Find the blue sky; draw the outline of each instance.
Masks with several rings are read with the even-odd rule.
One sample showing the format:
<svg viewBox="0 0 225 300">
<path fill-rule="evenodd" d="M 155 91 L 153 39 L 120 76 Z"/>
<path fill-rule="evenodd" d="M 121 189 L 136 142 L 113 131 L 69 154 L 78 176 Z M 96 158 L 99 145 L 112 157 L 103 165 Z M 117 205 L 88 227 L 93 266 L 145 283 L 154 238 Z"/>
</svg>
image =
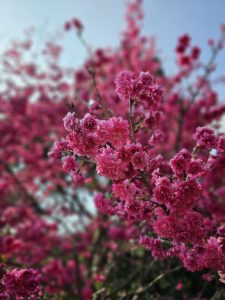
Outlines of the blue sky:
<svg viewBox="0 0 225 300">
<path fill-rule="evenodd" d="M 0 52 L 11 39 L 19 37 L 25 28 L 32 26 L 37 27 L 37 32 L 35 38 L 38 44 L 49 36 L 52 37 L 61 31 L 64 23 L 64 21 L 76 16 L 82 20 L 85 26 L 85 37 L 93 47 L 102 46 L 117 46 L 121 31 L 124 27 L 125 0 L 20 0 L 0 0 L 1 7 L 0 14 Z M 161 50 L 161 55 L 165 61 L 168 72 L 173 72 L 175 69 L 174 58 L 174 49 L 177 38 L 180 34 L 188 32 L 193 38 L 193 43 L 201 46 L 203 50 L 203 57 L 206 62 L 209 59 L 210 53 L 207 46 L 207 41 L 209 37 L 217 38 L 219 34 L 219 27 L 221 23 L 225 23 L 225 0 L 144 0 L 144 4 L 145 18 L 143 31 L 147 34 L 156 36 L 157 40 L 158 49 Z M 64 55 L 64 62 L 69 65 L 76 66 L 80 65 L 84 59 L 86 54 L 74 35 L 69 33 L 65 38 L 66 55 Z M 219 63 L 218 74 L 225 73 L 225 50 L 220 55 L 218 62 Z"/>
</svg>

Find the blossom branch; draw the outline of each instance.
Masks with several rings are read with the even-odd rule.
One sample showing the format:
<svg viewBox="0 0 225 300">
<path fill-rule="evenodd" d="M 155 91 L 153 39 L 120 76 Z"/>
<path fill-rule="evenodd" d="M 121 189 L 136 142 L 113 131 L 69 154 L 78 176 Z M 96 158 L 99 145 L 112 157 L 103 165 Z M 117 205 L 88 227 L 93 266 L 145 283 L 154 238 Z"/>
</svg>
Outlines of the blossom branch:
<svg viewBox="0 0 225 300">
<path fill-rule="evenodd" d="M 101 95 L 97 85 L 95 73 L 94 67 L 92 65 L 89 69 L 89 73 L 91 77 L 93 85 L 95 89 L 99 103 L 103 110 L 106 117 L 111 117 L 112 115 L 112 114 L 107 108 L 104 100 Z"/>
</svg>

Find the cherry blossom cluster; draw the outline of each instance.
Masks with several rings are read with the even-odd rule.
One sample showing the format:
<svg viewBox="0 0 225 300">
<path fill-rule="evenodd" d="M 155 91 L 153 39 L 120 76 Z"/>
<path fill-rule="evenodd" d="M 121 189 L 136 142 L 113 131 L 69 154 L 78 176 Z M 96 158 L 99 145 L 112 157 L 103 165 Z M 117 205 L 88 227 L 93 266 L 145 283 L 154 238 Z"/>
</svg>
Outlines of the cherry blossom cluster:
<svg viewBox="0 0 225 300">
<path fill-rule="evenodd" d="M 225 148 L 225 135 L 216 136 L 214 130 L 208 127 L 198 127 L 193 135 L 193 152 L 183 148 L 169 160 L 157 153 L 157 145 L 162 143 L 164 135 L 160 128 L 160 117 L 163 121 L 163 111 L 153 110 L 160 107 L 160 98 L 162 94 L 160 86 L 153 83 L 152 75 L 147 72 L 141 72 L 137 75 L 127 71 L 122 71 L 115 80 L 116 92 L 122 101 L 130 102 L 130 109 L 136 102 L 135 118 L 131 109 L 128 115 L 129 123 L 126 118 L 112 117 L 105 120 L 100 120 L 88 112 L 80 121 L 74 113 L 68 113 L 64 119 L 64 126 L 68 132 L 63 148 L 59 142 L 51 153 L 71 154 L 64 159 L 63 168 L 73 172 L 80 172 L 79 162 L 84 156 L 96 165 L 96 173 L 112 181 L 111 201 L 102 194 L 98 194 L 95 198 L 96 205 L 100 212 L 121 217 L 133 221 L 146 222 L 145 227 L 140 230 L 140 243 L 153 252 L 153 256 L 164 258 L 168 256 L 178 256 L 188 270 L 195 271 L 206 268 L 224 272 L 225 256 L 223 249 L 224 237 L 211 235 L 215 224 L 198 209 L 199 202 L 205 198 L 204 187 L 207 175 L 211 173 L 214 166 L 219 160 L 223 159 Z M 146 114 L 139 127 L 138 115 L 150 108 L 150 112 Z M 143 140 L 142 131 L 146 131 L 149 136 L 149 141 Z M 166 241 L 167 249 L 162 247 Z M 142 232 L 148 235 L 142 237 Z M 209 154 L 214 150 L 215 154 Z"/>
<path fill-rule="evenodd" d="M 37 271 L 36 271 L 32 269 L 28 269 L 22 270 L 24 269 L 17 270 L 19 269 L 14 269 L 8 272 L 3 276 L 2 283 L 6 291 L 2 293 L 2 299 L 8 299 L 8 295 L 11 296 L 16 296 L 17 299 L 20 299 L 20 297 L 24 297 L 26 298 L 33 295 L 37 294 L 39 286 L 40 278 L 39 280 L 40 275 L 38 275 Z"/>
</svg>

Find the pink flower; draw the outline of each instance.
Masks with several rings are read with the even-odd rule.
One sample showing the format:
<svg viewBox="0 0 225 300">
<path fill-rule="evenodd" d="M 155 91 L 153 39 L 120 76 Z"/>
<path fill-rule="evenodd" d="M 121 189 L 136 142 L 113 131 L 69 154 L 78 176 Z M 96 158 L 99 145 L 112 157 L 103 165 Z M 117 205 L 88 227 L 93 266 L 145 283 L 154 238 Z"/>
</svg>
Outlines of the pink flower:
<svg viewBox="0 0 225 300">
<path fill-rule="evenodd" d="M 72 23 L 74 27 L 78 32 L 79 33 L 81 33 L 83 30 L 83 25 L 79 19 L 78 18 L 74 18 L 72 21 Z"/>
<path fill-rule="evenodd" d="M 157 212 L 157 219 L 153 222 L 153 226 L 155 233 L 161 237 L 166 238 L 171 238 L 176 241 L 179 242 L 202 243 L 204 236 L 205 238 L 205 233 L 203 227 L 203 217 L 199 213 L 188 210 L 184 214 L 180 215 L 174 214 L 170 215 L 166 215 L 161 212 Z"/>
<path fill-rule="evenodd" d="M 104 282 L 105 280 L 105 275 L 103 274 L 94 274 L 94 280 L 98 282 Z"/>
<path fill-rule="evenodd" d="M 55 143 L 52 149 L 52 150 L 47 154 L 51 157 L 55 159 L 57 159 L 61 158 L 61 157 L 63 153 L 64 152 L 69 150 L 70 148 L 67 141 L 62 140 L 60 141 L 55 142 Z"/>
<path fill-rule="evenodd" d="M 114 240 L 125 240 L 126 238 L 126 232 L 123 228 L 115 227 L 117 226 L 113 226 L 111 227 L 110 228 L 109 233 L 109 237 Z"/>
<path fill-rule="evenodd" d="M 153 193 L 155 200 L 159 203 L 165 204 L 166 203 L 171 203 L 173 199 L 173 196 L 174 192 L 172 188 L 172 186 L 168 178 L 164 177 L 161 178 L 157 180 L 155 188 L 154 187 Z"/>
<path fill-rule="evenodd" d="M 141 100 L 146 101 L 147 104 L 151 106 L 154 106 L 160 99 L 162 95 L 162 90 L 160 86 L 156 83 L 153 82 L 153 78 L 151 74 L 148 72 L 140 72 L 138 79 L 137 77 L 136 91 L 138 96 L 138 100 Z"/>
<path fill-rule="evenodd" d="M 221 136 L 220 136 L 218 140 L 217 147 L 216 148 L 219 153 L 223 153 L 225 150 L 225 136 L 223 135 Z"/>
<path fill-rule="evenodd" d="M 120 117 L 113 117 L 107 120 L 101 120 L 98 125 L 97 135 L 100 142 L 100 144 L 104 145 L 107 143 L 111 143 L 112 147 L 119 148 L 126 143 L 129 136 L 129 126 L 127 120 L 124 120 Z"/>
<path fill-rule="evenodd" d="M 177 291 L 181 291 L 184 287 L 184 284 L 180 281 L 179 281 L 176 286 L 175 288 Z"/>
<path fill-rule="evenodd" d="M 214 130 L 210 128 L 206 127 L 198 127 L 194 135 L 195 140 L 197 141 L 197 145 L 202 146 L 206 148 L 211 149 L 215 147 L 216 145 L 216 138 L 214 134 Z"/>
<path fill-rule="evenodd" d="M 192 59 L 197 60 L 199 58 L 201 51 L 202 50 L 198 47 L 196 46 L 192 48 L 191 51 L 191 55 Z"/>
<path fill-rule="evenodd" d="M 170 163 L 171 167 L 177 178 L 181 178 L 186 175 L 188 170 L 191 158 L 191 154 L 185 149 L 183 149 L 175 155 L 170 161 Z"/>
<path fill-rule="evenodd" d="M 187 48 L 189 46 L 191 39 L 191 37 L 187 34 L 183 34 L 185 35 L 180 36 L 178 42 L 179 40 L 179 44 L 183 46 L 185 48 Z"/>
<path fill-rule="evenodd" d="M 98 174 L 102 176 L 105 176 L 111 179 L 118 180 L 124 178 L 124 172 L 126 168 L 126 165 L 119 159 L 118 158 L 118 152 L 110 147 L 108 146 L 105 148 L 103 148 L 97 153 L 96 158 L 96 162 L 97 164 L 96 169 Z"/>
<path fill-rule="evenodd" d="M 125 211 L 127 214 L 128 218 L 135 220 L 141 219 L 142 217 L 142 203 L 133 199 L 129 199 L 129 200 L 125 202 L 124 207 Z"/>
<path fill-rule="evenodd" d="M 94 133 L 92 134 L 91 132 L 90 134 L 84 133 L 81 131 L 77 132 L 72 132 L 67 135 L 68 144 L 75 154 L 84 155 L 88 155 L 92 156 L 96 155 L 99 145 L 99 141 L 96 134 Z"/>
<path fill-rule="evenodd" d="M 144 124 L 147 128 L 151 129 L 158 125 L 160 121 L 162 118 L 162 112 L 158 111 L 152 111 L 148 113 L 147 113 L 144 120 Z"/>
<path fill-rule="evenodd" d="M 87 113 L 80 122 L 81 129 L 83 132 L 92 133 L 90 132 L 95 132 L 97 130 L 97 126 L 98 122 L 93 116 L 90 115 L 92 114 Z"/>
<path fill-rule="evenodd" d="M 135 198 L 138 193 L 138 191 L 137 187 L 134 183 L 130 183 L 127 179 L 122 182 L 117 183 L 113 183 L 112 190 L 115 197 L 119 198 L 122 200 L 123 200 L 127 201 L 131 199 L 135 199 Z"/>
<path fill-rule="evenodd" d="M 218 243 L 217 239 L 214 237 L 210 237 L 205 246 L 205 252 L 203 257 L 206 269 L 207 268 L 218 270 L 223 268 L 225 267 L 221 266 L 222 256 L 222 252 Z"/>
<path fill-rule="evenodd" d="M 176 210 L 181 211 L 186 210 L 192 207 L 195 203 L 200 195 L 201 190 L 201 186 L 198 182 L 193 179 L 192 179 L 185 181 L 178 184 L 177 190 L 175 194 L 175 199 L 173 205 L 173 206 Z"/>
<path fill-rule="evenodd" d="M 104 214 L 111 214 L 115 211 L 114 210 L 112 206 L 112 203 L 108 200 L 106 199 L 102 193 L 99 193 L 95 195 L 94 199 L 95 205 L 99 212 L 100 212 Z"/>
<path fill-rule="evenodd" d="M 3 285 L 5 286 L 6 290 L 11 296 L 24 297 L 28 297 L 37 293 L 39 289 L 40 279 L 40 275 L 35 270 L 31 269 L 22 269 L 20 270 L 16 269 L 11 270 L 13 271 L 8 271 L 3 277 Z"/>
<path fill-rule="evenodd" d="M 120 72 L 115 81 L 116 87 L 116 92 L 120 98 L 124 101 L 128 101 L 132 99 L 135 100 L 141 100 L 145 101 L 150 105 L 155 105 L 159 101 L 162 94 L 162 89 L 158 84 L 153 82 L 153 76 L 148 72 L 140 72 L 139 75 L 135 75 L 134 73 L 127 71 Z"/>
<path fill-rule="evenodd" d="M 184 67 L 189 67 L 191 65 L 191 61 L 190 56 L 186 55 L 180 55 L 178 61 L 179 66 Z"/>
<path fill-rule="evenodd" d="M 64 27 L 65 31 L 69 31 L 70 30 L 72 25 L 71 22 L 67 21 L 66 23 L 65 21 Z"/>
<path fill-rule="evenodd" d="M 148 154 L 144 151 L 137 151 L 131 158 L 131 162 L 133 166 L 134 169 L 137 170 L 145 171 L 148 167 Z"/>
<path fill-rule="evenodd" d="M 129 126 L 127 120 L 124 120 L 120 117 L 112 117 L 107 121 L 112 123 L 111 132 L 111 133 L 109 136 L 109 141 L 115 148 L 119 148 L 126 143 L 129 136 Z"/>
<path fill-rule="evenodd" d="M 9 294 L 6 292 L 1 292 L 0 290 L 0 299 L 3 300 L 9 300 L 10 298 Z"/>
<path fill-rule="evenodd" d="M 93 298 L 92 299 L 93 294 L 93 290 L 91 286 L 92 285 L 89 285 L 85 286 L 82 290 L 82 299 L 85 300 L 92 300 Z"/>
<path fill-rule="evenodd" d="M 97 131 L 97 135 L 100 145 L 104 145 L 110 140 L 112 131 L 113 131 L 113 123 L 108 120 L 100 120 L 98 124 Z"/>
<path fill-rule="evenodd" d="M 191 175 L 192 178 L 197 178 L 205 174 L 205 170 L 204 163 L 201 159 L 195 159 L 194 161 L 194 159 L 190 161 L 189 166 L 188 172 L 190 176 Z"/>
<path fill-rule="evenodd" d="M 77 172 L 77 169 L 76 171 L 72 171 L 71 174 L 71 178 L 72 176 L 73 181 L 76 185 L 77 186 L 78 186 L 84 183 L 85 179 L 81 174 Z"/>
<path fill-rule="evenodd" d="M 116 89 L 117 90 L 115 90 L 120 99 L 124 101 L 128 101 L 132 98 L 136 98 L 135 87 L 135 78 L 134 73 L 127 71 L 123 71 L 121 72 L 120 72 L 115 81 Z"/>
<path fill-rule="evenodd" d="M 163 248 L 162 241 L 160 239 L 152 238 L 146 236 L 142 236 L 139 241 L 139 243 L 143 246 L 148 250 L 151 251 L 153 257 L 158 259 L 162 259 L 165 258 L 165 250 L 163 250 Z"/>
<path fill-rule="evenodd" d="M 68 156 L 64 158 L 63 163 L 63 167 L 64 171 L 74 171 L 76 170 L 78 165 L 77 164 L 74 158 L 75 157 L 69 156 Z"/>
<path fill-rule="evenodd" d="M 163 132 L 159 129 L 155 129 L 152 134 L 149 140 L 149 144 L 152 146 L 154 145 L 161 144 L 164 140 L 165 136 Z"/>
<path fill-rule="evenodd" d="M 68 112 L 66 116 L 63 119 L 65 129 L 69 132 L 75 131 L 76 130 L 79 123 L 79 120 L 76 118 L 75 113 L 76 112 Z"/>
</svg>

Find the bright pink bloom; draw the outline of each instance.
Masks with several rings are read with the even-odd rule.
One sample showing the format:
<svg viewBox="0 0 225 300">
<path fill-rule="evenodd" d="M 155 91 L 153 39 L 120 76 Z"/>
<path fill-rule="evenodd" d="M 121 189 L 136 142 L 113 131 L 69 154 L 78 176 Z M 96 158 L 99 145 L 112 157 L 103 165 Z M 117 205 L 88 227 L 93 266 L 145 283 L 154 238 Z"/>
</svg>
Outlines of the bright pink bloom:
<svg viewBox="0 0 225 300">
<path fill-rule="evenodd" d="M 69 156 L 68 156 L 64 158 L 63 163 L 63 167 L 64 171 L 74 171 L 76 170 L 78 166 L 74 158 L 75 157 Z"/>
<path fill-rule="evenodd" d="M 218 140 L 217 147 L 216 148 L 219 153 L 223 153 L 225 150 L 225 136 L 223 135 L 221 136 L 220 136 Z"/>
<path fill-rule="evenodd" d="M 144 170 L 148 169 L 148 166 L 149 162 L 148 155 L 145 151 L 137 151 L 131 158 L 131 162 L 132 164 L 134 169 L 137 170 L 146 171 Z"/>
<path fill-rule="evenodd" d="M 104 144 L 109 143 L 114 147 L 119 149 L 122 145 L 126 144 L 129 134 L 129 126 L 127 121 L 122 119 L 121 117 L 113 117 L 107 120 L 100 120 L 98 124 L 97 133 L 97 137 L 101 145 L 106 145 Z"/>
<path fill-rule="evenodd" d="M 192 59 L 197 60 L 199 58 L 201 51 L 202 50 L 198 47 L 196 46 L 192 48 L 191 51 L 191 55 Z"/>
<path fill-rule="evenodd" d="M 70 30 L 72 25 L 71 22 L 67 21 L 66 23 L 65 21 L 64 27 L 65 31 L 69 31 Z"/>
<path fill-rule="evenodd" d="M 155 129 L 157 130 L 154 130 L 149 140 L 149 144 L 152 146 L 154 145 L 161 144 L 164 140 L 165 136 L 163 132 L 159 129 Z"/>
<path fill-rule="evenodd" d="M 164 177 L 157 179 L 156 185 L 153 191 L 154 198 L 157 202 L 162 204 L 171 203 L 173 200 L 174 192 L 171 184 L 168 178 Z"/>
<path fill-rule="evenodd" d="M 197 145 L 202 146 L 206 148 L 211 149 L 215 147 L 216 145 L 216 139 L 215 135 L 214 130 L 208 127 L 198 127 L 194 135 L 195 140 L 197 141 Z"/>
<path fill-rule="evenodd" d="M 183 211 L 188 209 L 192 207 L 195 203 L 200 195 L 201 189 L 201 185 L 194 180 L 195 179 L 189 179 L 191 180 L 184 181 L 179 183 L 175 194 L 175 199 L 173 205 L 174 208 L 179 211 Z"/>
<path fill-rule="evenodd" d="M 151 251 L 153 257 L 158 259 L 162 259 L 165 258 L 166 253 L 164 249 L 163 248 L 162 241 L 159 239 L 152 238 L 145 236 L 144 236 L 140 238 L 139 243 L 143 246 L 148 250 Z"/>
<path fill-rule="evenodd" d="M 200 159 L 192 159 L 189 164 L 188 172 L 190 176 L 191 175 L 192 178 L 197 178 L 203 175 L 204 175 L 205 171 L 204 162 Z"/>
<path fill-rule="evenodd" d="M 93 116 L 90 115 L 92 114 L 87 113 L 80 122 L 81 129 L 83 132 L 92 133 L 90 132 L 95 132 L 97 130 L 97 126 L 98 122 Z"/>
<path fill-rule="evenodd" d="M 47 154 L 51 157 L 55 159 L 58 159 L 62 157 L 63 153 L 64 152 L 68 151 L 70 148 L 67 141 L 61 140 L 63 141 L 59 141 L 55 142 L 55 143 L 52 149 L 52 150 Z"/>
<path fill-rule="evenodd" d="M 115 81 L 116 88 L 115 90 L 119 97 L 124 101 L 128 101 L 132 98 L 134 99 L 136 98 L 135 87 L 135 78 L 134 73 L 127 71 L 123 71 L 121 72 L 120 72 Z"/>
<path fill-rule="evenodd" d="M 66 116 L 63 119 L 65 129 L 69 132 L 75 131 L 77 128 L 79 121 L 76 117 L 75 114 L 75 112 L 68 112 Z"/>
<path fill-rule="evenodd" d="M 122 73 L 121 71 L 115 81 L 116 87 L 116 92 L 121 99 L 122 100 L 127 101 L 132 99 L 135 100 L 141 100 L 145 101 L 149 105 L 155 105 L 160 99 L 162 94 L 162 90 L 160 86 L 156 83 L 153 82 L 153 78 L 151 74 L 148 72 L 141 72 L 137 77 L 134 73 L 127 71 L 123 71 Z"/>
<path fill-rule="evenodd" d="M 28 297 L 37 293 L 39 289 L 40 280 L 40 276 L 37 271 L 36 271 L 32 269 L 23 269 L 19 270 L 17 269 L 13 269 L 13 270 L 6 273 L 3 277 L 3 285 L 5 286 L 6 290 L 9 294 L 9 295 L 19 297 Z"/>
<path fill-rule="evenodd" d="M 108 140 L 115 148 L 119 148 L 125 144 L 126 144 L 127 140 L 129 136 L 129 126 L 127 121 L 119 117 L 120 118 L 112 117 L 107 121 L 112 123 L 112 129 Z"/>
<path fill-rule="evenodd" d="M 74 27 L 78 32 L 79 33 L 81 33 L 83 30 L 83 25 L 79 19 L 77 18 L 75 18 L 71 21 Z"/>
<path fill-rule="evenodd" d="M 175 155 L 170 161 L 170 164 L 173 171 L 177 178 L 181 178 L 185 176 L 187 173 L 189 166 L 191 158 L 191 154 L 185 149 L 183 149 Z"/>
<path fill-rule="evenodd" d="M 109 177 L 107 178 L 118 180 L 124 178 L 124 172 L 126 169 L 126 165 L 119 159 L 118 158 L 118 152 L 110 147 L 108 145 L 106 148 L 102 148 L 97 154 L 96 157 L 96 161 L 97 165 L 96 168 L 97 172 L 99 175 Z"/>
</svg>

